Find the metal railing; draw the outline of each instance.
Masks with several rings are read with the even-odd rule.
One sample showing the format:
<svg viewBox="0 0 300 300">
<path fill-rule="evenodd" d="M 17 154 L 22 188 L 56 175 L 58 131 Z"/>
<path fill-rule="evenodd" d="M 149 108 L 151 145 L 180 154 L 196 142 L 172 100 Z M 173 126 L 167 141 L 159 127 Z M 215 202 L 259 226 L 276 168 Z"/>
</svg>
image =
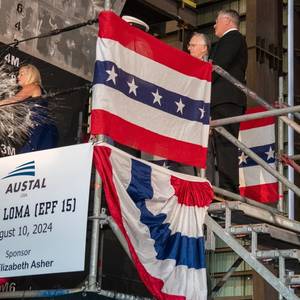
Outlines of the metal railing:
<svg viewBox="0 0 300 300">
<path fill-rule="evenodd" d="M 277 109 L 273 107 L 265 100 L 232 76 L 220 66 L 214 65 L 213 70 L 221 76 L 226 79 L 242 91 L 260 105 L 261 105 L 269 111 L 246 115 L 216 120 L 211 121 L 210 125 L 232 143 L 238 147 L 267 171 L 279 180 L 280 183 L 282 183 L 299 196 L 300 196 L 300 189 L 292 182 L 286 179 L 283 175 L 283 171 L 281 168 L 279 172 L 273 168 L 272 168 L 253 152 L 244 145 L 222 127 L 220 126 L 249 120 L 258 119 L 263 117 L 274 116 L 279 116 L 279 119 L 291 128 L 300 134 L 300 126 L 293 120 L 281 114 L 292 114 L 298 119 L 300 119 L 299 106 L 281 108 Z M 282 197 L 283 191 L 282 193 L 283 188 L 281 184 L 279 193 Z M 279 206 L 282 210 L 282 201 Z M 281 129 L 280 134 L 282 134 L 283 129 Z M 283 143 L 282 141 L 279 143 Z M 282 150 L 282 144 L 281 147 Z"/>
</svg>

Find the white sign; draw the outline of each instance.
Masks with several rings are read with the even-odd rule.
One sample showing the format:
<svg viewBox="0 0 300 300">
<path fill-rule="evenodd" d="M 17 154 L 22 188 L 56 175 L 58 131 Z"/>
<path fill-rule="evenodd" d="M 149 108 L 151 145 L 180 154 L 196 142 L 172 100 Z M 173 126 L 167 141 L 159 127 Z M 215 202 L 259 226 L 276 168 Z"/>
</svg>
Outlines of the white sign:
<svg viewBox="0 0 300 300">
<path fill-rule="evenodd" d="M 84 269 L 87 216 L 92 158 L 93 148 L 91 144 L 82 144 L 73 146 L 65 147 L 13 156 L 0 159 L 0 277 L 10 277 L 63 272 L 80 271 Z"/>
</svg>

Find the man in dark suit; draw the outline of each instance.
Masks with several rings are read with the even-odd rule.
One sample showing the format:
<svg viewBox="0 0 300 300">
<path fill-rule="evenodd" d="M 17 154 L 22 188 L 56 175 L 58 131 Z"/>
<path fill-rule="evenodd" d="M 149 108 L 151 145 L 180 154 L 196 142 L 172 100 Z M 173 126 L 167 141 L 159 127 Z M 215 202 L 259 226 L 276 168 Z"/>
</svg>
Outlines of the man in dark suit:
<svg viewBox="0 0 300 300">
<path fill-rule="evenodd" d="M 214 65 L 218 65 L 224 69 L 234 77 L 244 83 L 248 57 L 247 52 L 247 46 L 244 36 L 238 31 L 239 21 L 239 14 L 233 10 L 221 10 L 218 14 L 215 25 L 215 34 L 219 39 L 213 49 L 210 57 Z M 218 133 L 213 132 L 210 140 L 209 155 L 208 160 L 213 155 L 216 159 L 219 176 L 219 186 L 224 189 L 237 193 L 239 192 L 238 148 Z M 214 72 L 212 79 L 211 106 L 211 116 L 212 120 L 241 115 L 245 112 L 246 104 L 246 95 L 231 83 Z M 224 126 L 229 132 L 237 138 L 239 131 L 239 123 Z M 208 173 L 207 174 L 208 178 L 212 176 L 209 169 L 210 161 L 208 161 Z"/>
</svg>

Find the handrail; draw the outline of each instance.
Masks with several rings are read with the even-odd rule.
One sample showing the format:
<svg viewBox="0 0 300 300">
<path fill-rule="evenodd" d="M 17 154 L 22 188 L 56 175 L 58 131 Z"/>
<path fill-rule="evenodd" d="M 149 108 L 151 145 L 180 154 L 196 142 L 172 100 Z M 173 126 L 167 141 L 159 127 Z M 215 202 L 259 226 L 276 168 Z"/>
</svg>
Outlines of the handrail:
<svg viewBox="0 0 300 300">
<path fill-rule="evenodd" d="M 296 106 L 283 108 L 280 109 L 272 110 L 244 115 L 238 116 L 219 119 L 210 121 L 210 126 L 212 127 L 216 127 L 234 123 L 239 123 L 239 122 L 251 120 L 256 119 L 273 116 L 278 116 L 286 114 L 293 112 L 297 112 L 300 111 L 300 105 Z M 300 131 L 300 127 L 297 123 L 297 127 Z"/>
<path fill-rule="evenodd" d="M 244 152 L 261 166 L 272 175 L 287 186 L 299 196 L 300 196 L 300 189 L 294 184 L 288 180 L 273 168 L 271 167 L 262 159 L 252 151 L 241 142 L 228 132 L 225 128 L 221 127 L 216 127 L 215 130 L 236 146 L 238 147 Z"/>
<path fill-rule="evenodd" d="M 229 81 L 230 82 L 236 87 L 242 91 L 248 96 L 264 107 L 268 110 L 276 110 L 278 109 L 272 107 L 268 102 L 259 96 L 253 91 L 235 78 L 231 75 L 225 70 L 221 67 L 217 65 L 213 65 L 213 71 L 214 71 L 222 77 Z M 288 117 L 282 117 L 284 116 L 280 117 L 282 120 L 292 127 L 291 123 L 289 124 L 288 119 L 289 121 Z M 295 117 L 300 120 L 300 113 L 294 113 Z"/>
</svg>

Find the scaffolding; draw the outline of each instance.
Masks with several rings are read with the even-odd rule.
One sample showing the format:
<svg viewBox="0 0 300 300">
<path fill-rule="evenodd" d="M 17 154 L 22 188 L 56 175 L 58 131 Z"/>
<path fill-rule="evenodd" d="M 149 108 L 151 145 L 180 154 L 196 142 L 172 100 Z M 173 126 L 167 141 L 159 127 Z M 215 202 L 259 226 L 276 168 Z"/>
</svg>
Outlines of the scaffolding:
<svg viewBox="0 0 300 300">
<path fill-rule="evenodd" d="M 215 251 L 215 236 L 217 236 L 227 244 L 239 257 L 212 291 L 213 298 L 223 285 L 233 273 L 242 261 L 246 262 L 270 284 L 279 294 L 279 299 L 300 299 L 295 293 L 292 287 L 300 284 L 300 276 L 294 273 L 299 272 L 300 250 L 300 223 L 286 217 L 283 211 L 283 199 L 279 200 L 278 208 L 271 207 L 266 205 L 213 186 L 216 197 L 222 202 L 212 203 L 209 208 L 205 223 L 206 227 L 207 250 Z M 53 297 L 81 292 L 92 293 L 109 298 L 118 299 L 147 299 L 141 297 L 103 290 L 101 282 L 102 274 L 102 269 L 98 267 L 98 259 L 102 260 L 103 250 L 103 226 L 108 224 L 120 242 L 126 253 L 130 256 L 126 242 L 114 221 L 101 206 L 102 181 L 97 171 L 93 207 L 93 215 L 88 218 L 92 225 L 90 262 L 88 279 L 85 285 L 79 288 L 60 290 L 39 290 L 8 292 L 0 292 L 0 299 L 44 297 Z M 281 121 L 300 134 L 300 126 L 291 118 L 284 115 L 292 113 L 295 118 L 300 119 L 300 106 L 290 106 L 277 109 L 273 108 L 270 104 L 234 78 L 219 66 L 214 66 L 214 71 L 229 81 L 258 103 L 266 108 L 266 112 L 211 121 L 211 127 L 243 151 L 267 171 L 277 178 L 281 184 L 279 194 L 283 195 L 283 185 L 300 197 L 300 190 L 294 183 L 283 176 L 283 166 L 279 163 L 279 172 L 272 168 L 243 144 L 225 130 L 222 125 L 270 116 L 278 116 Z M 266 260 L 275 264 L 278 269 L 278 275 L 273 274 L 265 265 Z M 250 247 L 244 247 L 239 240 L 241 236 L 246 237 L 250 242 Z M 282 144 L 282 122 L 280 125 L 279 151 L 283 151 Z M 110 1 L 105 0 L 105 10 L 110 9 Z M 224 201 L 224 197 L 232 199 Z M 290 200 L 289 205 L 294 206 Z"/>
</svg>

